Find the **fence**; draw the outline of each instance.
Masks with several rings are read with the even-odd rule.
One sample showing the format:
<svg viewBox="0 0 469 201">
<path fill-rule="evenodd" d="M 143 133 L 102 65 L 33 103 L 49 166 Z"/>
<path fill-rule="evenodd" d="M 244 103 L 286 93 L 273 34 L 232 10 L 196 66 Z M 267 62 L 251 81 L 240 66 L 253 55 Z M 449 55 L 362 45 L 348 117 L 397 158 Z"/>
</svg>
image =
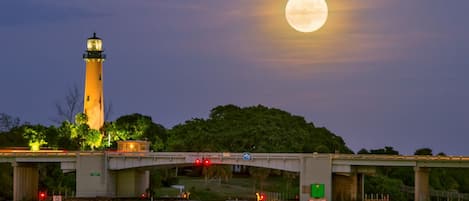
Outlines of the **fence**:
<svg viewBox="0 0 469 201">
<path fill-rule="evenodd" d="M 449 191 L 441 191 L 431 190 L 430 193 L 431 200 L 438 201 L 469 201 L 469 194 L 465 193 L 461 193 Z"/>
<path fill-rule="evenodd" d="M 430 191 L 430 201 L 469 201 L 469 193 L 461 193 L 453 191 L 432 190 L 431 190 Z M 402 186 L 401 190 L 411 196 L 415 195 L 414 194 L 414 187 L 406 186 Z"/>
<path fill-rule="evenodd" d="M 365 194 L 364 197 L 364 201 L 390 201 L 390 197 L 389 194 Z"/>
</svg>

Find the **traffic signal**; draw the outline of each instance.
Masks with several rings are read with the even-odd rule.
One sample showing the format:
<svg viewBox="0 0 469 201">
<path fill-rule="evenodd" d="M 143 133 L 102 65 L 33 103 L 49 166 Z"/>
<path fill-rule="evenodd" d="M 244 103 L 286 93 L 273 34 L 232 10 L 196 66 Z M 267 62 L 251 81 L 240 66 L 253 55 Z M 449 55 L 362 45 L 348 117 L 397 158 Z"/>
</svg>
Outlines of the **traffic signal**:
<svg viewBox="0 0 469 201">
<path fill-rule="evenodd" d="M 183 199 L 189 199 L 190 193 L 191 192 L 183 192 L 181 196 Z"/>
<path fill-rule="evenodd" d="M 256 195 L 257 201 L 265 201 L 266 199 L 266 197 L 264 193 L 258 193 L 257 191 Z"/>
<path fill-rule="evenodd" d="M 202 158 L 202 160 L 198 158 L 194 161 L 196 167 L 197 166 L 206 166 L 206 167 L 211 165 L 211 161 L 210 160 L 206 158 Z"/>
<path fill-rule="evenodd" d="M 265 200 L 265 196 L 266 195 L 262 194 L 260 196 L 260 201 L 264 201 Z"/>
<path fill-rule="evenodd" d="M 41 191 L 40 193 L 39 191 L 39 199 L 40 201 L 44 201 L 46 198 L 46 193 Z"/>
<path fill-rule="evenodd" d="M 204 159 L 203 164 L 205 166 L 210 166 L 211 163 L 209 159 Z"/>
<path fill-rule="evenodd" d="M 202 161 L 201 160 L 197 158 L 195 161 L 195 165 L 197 166 L 201 166 L 202 165 Z"/>
</svg>

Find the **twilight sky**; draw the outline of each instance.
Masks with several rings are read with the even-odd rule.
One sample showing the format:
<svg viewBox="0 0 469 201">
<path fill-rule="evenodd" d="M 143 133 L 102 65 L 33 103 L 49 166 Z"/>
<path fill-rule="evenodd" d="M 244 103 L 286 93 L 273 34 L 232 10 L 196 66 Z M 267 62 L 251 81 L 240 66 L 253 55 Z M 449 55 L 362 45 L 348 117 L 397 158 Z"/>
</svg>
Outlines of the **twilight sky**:
<svg viewBox="0 0 469 201">
<path fill-rule="evenodd" d="M 281 109 L 303 117 L 319 126 L 323 126 L 342 137 L 355 152 L 362 148 L 372 149 L 392 146 L 403 154 L 412 154 L 417 148 L 428 147 L 435 153 L 444 152 L 450 155 L 469 155 L 469 30 L 467 9 L 469 0 L 440 1 L 436 0 L 328 0 L 329 17 L 324 27 L 315 33 L 297 33 L 287 23 L 284 16 L 285 0 L 99 0 L 16 0 L 12 1 L 2 0 L 0 4 L 0 41 L 3 46 L 0 50 L 0 111 L 32 123 L 53 124 L 50 119 L 56 116 L 55 103 L 63 100 L 67 90 L 75 85 L 83 88 L 85 64 L 82 58 L 86 45 L 86 39 L 96 32 L 102 39 L 107 56 L 103 74 L 105 100 L 113 105 L 112 120 L 124 114 L 139 113 L 151 116 L 154 121 L 168 128 L 192 118 L 206 118 L 211 108 L 226 104 L 248 106 L 260 104 Z"/>
</svg>

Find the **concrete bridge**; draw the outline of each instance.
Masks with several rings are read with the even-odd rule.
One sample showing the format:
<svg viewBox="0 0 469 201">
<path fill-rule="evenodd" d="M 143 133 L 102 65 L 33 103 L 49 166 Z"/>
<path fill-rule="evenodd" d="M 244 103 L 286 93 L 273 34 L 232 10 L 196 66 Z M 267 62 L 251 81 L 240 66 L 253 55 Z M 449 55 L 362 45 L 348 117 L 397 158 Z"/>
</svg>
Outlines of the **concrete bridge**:
<svg viewBox="0 0 469 201">
<path fill-rule="evenodd" d="M 34 199 L 37 194 L 38 178 L 37 163 L 58 162 L 64 172 L 76 171 L 76 197 L 87 197 L 106 196 L 115 197 L 138 196 L 149 186 L 149 177 L 148 168 L 158 166 L 192 166 L 196 159 L 209 158 L 212 164 L 219 164 L 240 165 L 270 168 L 295 172 L 299 172 L 300 178 L 300 201 L 306 201 L 310 199 L 310 185 L 314 183 L 320 183 L 325 185 L 325 196 L 327 200 L 362 200 L 364 193 L 364 174 L 373 174 L 376 166 L 387 166 L 414 167 L 415 175 L 415 201 L 429 201 L 429 169 L 435 167 L 462 168 L 469 168 L 469 157 L 465 156 L 402 156 L 372 155 L 293 153 L 253 153 L 244 158 L 245 153 L 218 153 L 196 152 L 80 152 L 46 151 L 32 152 L 22 151 L 20 152 L 0 152 L 0 162 L 10 162 L 14 168 L 14 200 L 17 201 L 30 198 Z"/>
</svg>

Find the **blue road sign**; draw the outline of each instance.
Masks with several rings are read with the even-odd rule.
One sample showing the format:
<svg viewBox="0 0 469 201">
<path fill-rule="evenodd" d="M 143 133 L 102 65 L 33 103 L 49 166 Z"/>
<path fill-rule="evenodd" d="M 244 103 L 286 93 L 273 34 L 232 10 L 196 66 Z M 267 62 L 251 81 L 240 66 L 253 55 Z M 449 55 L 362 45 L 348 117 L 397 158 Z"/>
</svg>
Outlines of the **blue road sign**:
<svg viewBox="0 0 469 201">
<path fill-rule="evenodd" d="M 242 156 L 243 160 L 251 160 L 252 158 L 250 153 L 246 152 L 244 152 Z"/>
</svg>

